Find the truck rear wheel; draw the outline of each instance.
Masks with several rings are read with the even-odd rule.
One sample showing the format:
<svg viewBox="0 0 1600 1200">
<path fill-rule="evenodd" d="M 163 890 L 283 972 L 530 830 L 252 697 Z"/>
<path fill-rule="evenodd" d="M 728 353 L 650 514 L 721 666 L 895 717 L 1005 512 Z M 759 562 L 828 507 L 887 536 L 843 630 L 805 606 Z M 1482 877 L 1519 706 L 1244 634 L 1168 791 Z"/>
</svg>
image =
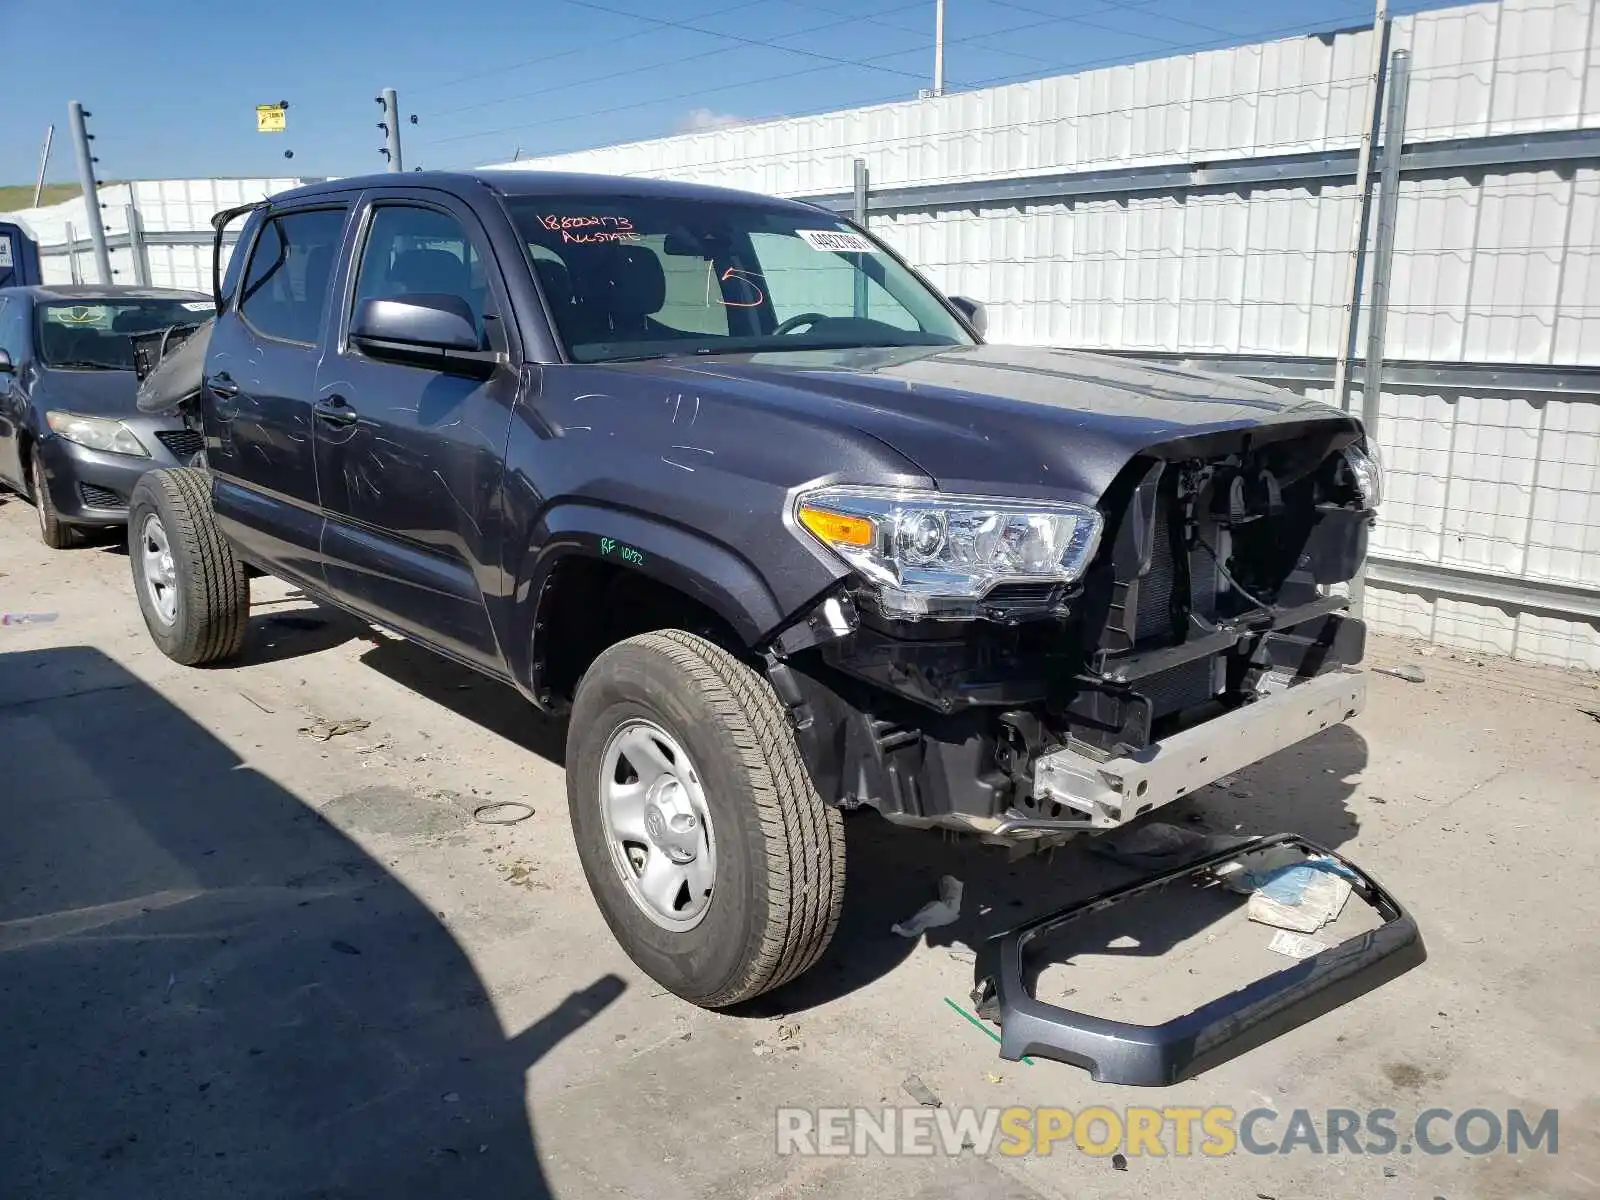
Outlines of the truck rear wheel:
<svg viewBox="0 0 1600 1200">
<path fill-rule="evenodd" d="M 249 590 L 244 568 L 216 527 L 208 475 L 199 469 L 179 468 L 145 472 L 131 495 L 128 529 L 130 563 L 139 604 L 152 639 L 167 657 L 184 665 L 203 665 L 232 657 L 241 650 L 248 620 Z"/>
<path fill-rule="evenodd" d="M 673 630 L 632 637 L 609 648 L 595 660 L 580 682 L 571 718 L 567 762 L 569 812 L 585 874 L 607 923 L 630 958 L 656 981 L 685 999 L 710 1009 L 730 1006 L 780 986 L 816 964 L 836 929 L 843 900 L 844 850 L 841 814 L 820 800 L 802 761 L 786 714 L 767 680 L 720 647 L 689 633 Z"/>
</svg>

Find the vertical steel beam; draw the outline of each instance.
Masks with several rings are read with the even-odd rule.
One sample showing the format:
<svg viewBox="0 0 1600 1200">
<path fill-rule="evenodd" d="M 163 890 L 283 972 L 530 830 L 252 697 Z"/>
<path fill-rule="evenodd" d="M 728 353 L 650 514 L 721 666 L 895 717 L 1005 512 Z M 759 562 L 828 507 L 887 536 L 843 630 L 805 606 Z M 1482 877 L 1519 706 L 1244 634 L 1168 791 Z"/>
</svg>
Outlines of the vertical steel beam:
<svg viewBox="0 0 1600 1200">
<path fill-rule="evenodd" d="M 79 284 L 83 283 L 77 253 L 76 231 L 72 222 L 65 222 L 65 230 L 70 281 L 74 284 Z"/>
<path fill-rule="evenodd" d="M 70 125 L 75 145 L 89 234 L 93 247 L 99 283 L 108 285 L 114 282 L 94 172 L 94 158 L 90 152 L 89 139 L 85 122 L 86 114 L 80 101 L 70 101 L 69 106 Z"/>
<path fill-rule="evenodd" d="M 868 199 L 869 175 L 866 160 L 858 157 L 853 161 L 853 216 L 856 223 L 865 229 L 868 222 Z M 866 318 L 868 305 L 867 276 L 858 269 L 854 274 L 854 292 L 853 313 L 858 318 Z"/>
<path fill-rule="evenodd" d="M 132 258 L 135 281 L 141 286 L 146 287 L 151 286 L 151 272 L 141 219 L 137 207 L 131 203 L 125 206 L 124 214 L 128 232 L 129 247 Z"/>
<path fill-rule="evenodd" d="M 396 89 L 392 88 L 383 88 L 380 97 L 384 109 L 386 128 L 386 144 L 388 152 L 388 171 L 401 173 L 404 169 L 403 164 L 400 131 L 400 114 Z"/>
<path fill-rule="evenodd" d="M 1371 264 L 1372 282 L 1362 396 L 1361 416 L 1369 441 L 1376 443 L 1383 382 L 1386 323 L 1397 218 L 1400 166 L 1404 139 L 1409 85 L 1410 53 L 1398 49 L 1391 58 L 1388 83 L 1387 110 L 1384 126 L 1375 243 Z M 1353 611 L 1360 616 L 1364 597 L 1366 569 L 1364 564 L 1350 586 Z"/>
<path fill-rule="evenodd" d="M 1392 55 L 1389 77 L 1387 113 L 1383 140 L 1376 236 L 1372 265 L 1372 280 L 1366 360 L 1363 384 L 1362 419 L 1369 437 L 1374 437 L 1378 422 L 1382 384 L 1386 322 L 1397 219 L 1400 164 L 1403 148 L 1409 80 L 1409 52 L 1400 49 Z"/>
<path fill-rule="evenodd" d="M 1362 283 L 1369 201 L 1369 181 L 1372 145 L 1380 116 L 1384 84 L 1383 67 L 1390 29 L 1387 0 L 1377 0 L 1372 31 L 1372 51 L 1369 75 L 1369 110 L 1362 132 L 1355 185 L 1356 195 L 1339 337 L 1337 345 L 1333 389 L 1330 402 L 1343 409 L 1348 409 L 1348 376 L 1350 360 L 1353 356 Z"/>
<path fill-rule="evenodd" d="M 53 139 L 54 123 L 48 125 L 42 148 L 39 168 L 32 206 L 40 207 Z"/>
</svg>

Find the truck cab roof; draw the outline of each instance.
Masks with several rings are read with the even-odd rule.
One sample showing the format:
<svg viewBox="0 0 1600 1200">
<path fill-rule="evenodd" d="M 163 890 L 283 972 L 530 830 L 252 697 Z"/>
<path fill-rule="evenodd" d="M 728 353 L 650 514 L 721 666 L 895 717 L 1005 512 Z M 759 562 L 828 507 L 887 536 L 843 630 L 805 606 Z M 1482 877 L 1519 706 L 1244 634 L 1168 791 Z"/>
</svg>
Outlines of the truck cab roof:
<svg viewBox="0 0 1600 1200">
<path fill-rule="evenodd" d="M 815 212 L 817 207 L 798 201 L 780 199 L 754 192 L 691 183 L 626 176 L 526 170 L 502 169 L 497 170 L 393 172 L 343 178 L 303 186 L 271 197 L 275 204 L 359 190 L 434 188 L 459 195 L 480 187 L 502 197 L 608 194 L 621 197 L 736 202 Z"/>
</svg>

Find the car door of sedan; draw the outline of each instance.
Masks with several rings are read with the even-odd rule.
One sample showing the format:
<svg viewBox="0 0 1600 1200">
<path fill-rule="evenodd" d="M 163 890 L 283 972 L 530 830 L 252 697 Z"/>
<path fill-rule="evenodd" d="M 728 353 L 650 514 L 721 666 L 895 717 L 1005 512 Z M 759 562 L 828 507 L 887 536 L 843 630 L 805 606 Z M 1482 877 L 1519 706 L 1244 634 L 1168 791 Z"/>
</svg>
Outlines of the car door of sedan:
<svg viewBox="0 0 1600 1200">
<path fill-rule="evenodd" d="M 509 351 L 506 292 L 478 219 L 461 201 L 430 189 L 386 190 L 364 204 L 342 294 L 338 339 L 319 371 L 314 419 L 317 472 L 324 519 L 322 548 L 326 583 L 335 598 L 462 661 L 498 672 L 504 667 L 483 597 L 498 585 L 499 493 L 518 374 Z M 350 337 L 351 320 L 363 301 L 419 294 L 461 297 L 473 312 L 484 348 L 500 352 L 493 370 L 475 372 L 362 350 Z"/>
</svg>

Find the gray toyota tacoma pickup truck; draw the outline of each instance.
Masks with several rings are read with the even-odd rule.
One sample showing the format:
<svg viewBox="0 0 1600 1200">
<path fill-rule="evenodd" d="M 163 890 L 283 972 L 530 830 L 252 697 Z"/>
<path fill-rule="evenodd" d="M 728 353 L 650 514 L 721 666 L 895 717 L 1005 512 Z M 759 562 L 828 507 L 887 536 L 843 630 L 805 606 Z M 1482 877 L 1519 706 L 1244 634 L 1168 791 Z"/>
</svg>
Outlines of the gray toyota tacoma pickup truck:
<svg viewBox="0 0 1600 1200">
<path fill-rule="evenodd" d="M 845 879 L 842 810 L 869 807 L 899 825 L 954 830 L 1010 845 L 1111 830 L 1361 711 L 1363 628 L 1332 588 L 1357 574 L 1380 497 L 1380 467 L 1358 421 L 1341 411 L 1254 383 L 1085 353 L 987 345 L 982 305 L 940 293 L 873 235 L 821 207 L 704 187 L 529 171 L 345 179 L 285 193 L 217 220 L 244 224 L 217 289 L 217 313 L 146 380 L 146 406 L 179 405 L 204 437 L 204 467 L 148 474 L 133 498 L 129 538 L 135 587 L 153 638 L 180 663 L 224 660 L 242 645 L 253 568 L 511 685 L 538 708 L 568 715 L 567 783 L 575 841 L 604 918 L 638 966 L 680 997 L 728 1007 L 793 979 L 818 961 L 838 923 Z"/>
</svg>

